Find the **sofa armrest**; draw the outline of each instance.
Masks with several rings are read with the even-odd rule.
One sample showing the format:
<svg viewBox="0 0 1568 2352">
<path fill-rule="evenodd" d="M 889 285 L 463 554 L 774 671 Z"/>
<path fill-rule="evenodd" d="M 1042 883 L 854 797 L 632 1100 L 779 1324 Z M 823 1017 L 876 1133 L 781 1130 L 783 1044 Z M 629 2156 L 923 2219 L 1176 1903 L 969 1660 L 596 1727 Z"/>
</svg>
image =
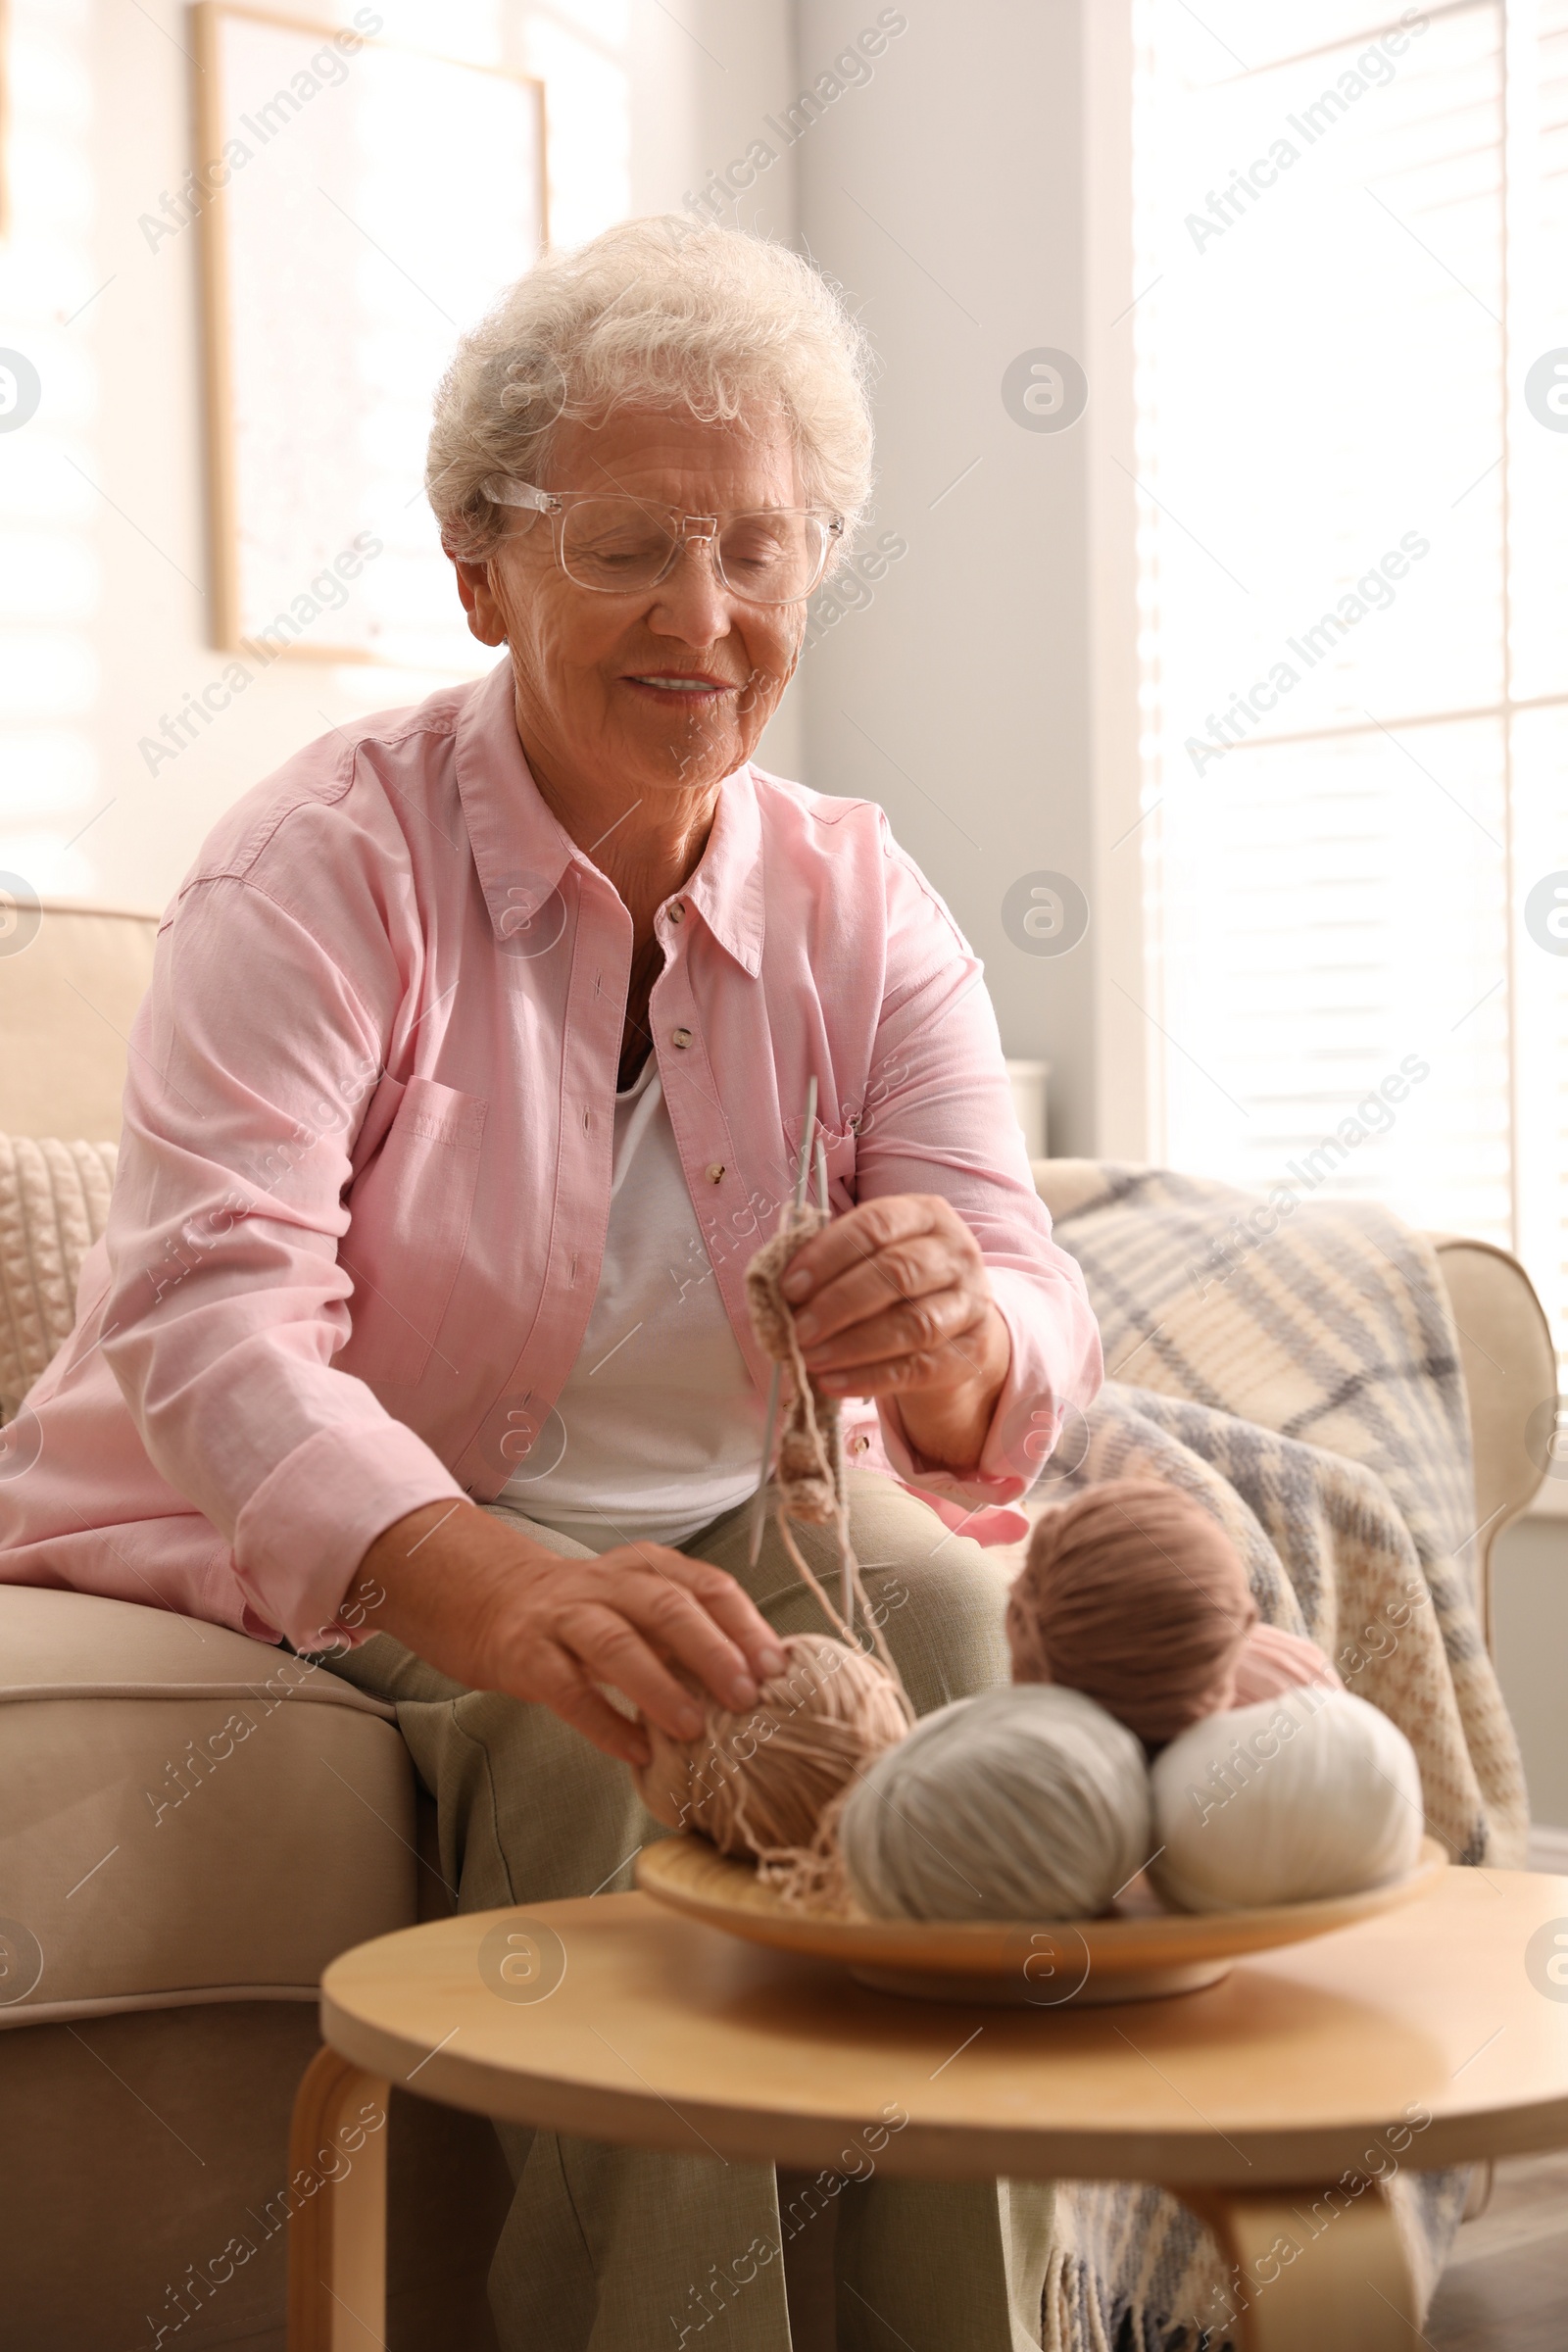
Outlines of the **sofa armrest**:
<svg viewBox="0 0 1568 2352">
<path fill-rule="evenodd" d="M 54 1589 L 0 1586 L 0 2023 L 1 2028 L 150 2008 L 240 2000 L 318 1999 L 320 1970 L 342 1950 L 415 1920 L 414 1771 L 391 1710 L 311 1661 L 173 1613 Z"/>
<path fill-rule="evenodd" d="M 1532 1425 L 1533 1415 L 1549 1419 L 1557 1385 L 1555 1356 L 1546 1317 L 1526 1270 L 1512 1255 L 1491 1244 L 1462 1237 L 1430 1234 L 1457 1327 L 1471 1430 L 1478 1524 L 1477 1592 L 1488 1647 L 1493 1643 L 1492 1558 L 1496 1537 L 1528 1506 L 1545 1476 L 1544 1431 Z"/>
</svg>

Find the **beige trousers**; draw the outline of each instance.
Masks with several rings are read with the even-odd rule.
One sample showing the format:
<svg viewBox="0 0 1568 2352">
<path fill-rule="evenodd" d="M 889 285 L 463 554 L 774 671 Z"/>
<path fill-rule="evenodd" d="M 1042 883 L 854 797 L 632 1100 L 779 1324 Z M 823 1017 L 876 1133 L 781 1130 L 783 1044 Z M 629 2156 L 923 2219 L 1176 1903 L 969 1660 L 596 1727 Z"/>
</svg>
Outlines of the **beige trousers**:
<svg viewBox="0 0 1568 2352">
<path fill-rule="evenodd" d="M 887 2179 L 856 2151 L 853 2181 L 829 2173 L 781 2201 L 771 2166 L 652 2153 L 497 2125 L 517 2187 L 491 2268 L 490 2297 L 504 2352 L 791 2352 L 783 2256 L 802 2232 L 832 2230 L 838 2352 L 1037 2352 L 1053 2213 L 1050 2185 L 1026 2182 L 950 2184 Z M 626 1889 L 641 1844 L 663 1834 L 642 1808 L 628 1772 L 542 1707 L 462 1688 L 381 1635 L 334 1664 L 348 1680 L 392 1701 L 419 1776 L 438 1805 L 442 1867 L 465 1911 Z M 852 1528 L 870 1601 L 919 1713 L 1007 1678 L 1004 1578 L 979 1547 L 884 1476 L 852 1472 Z M 747 1563 L 747 1511 L 721 1517 L 681 1548 L 733 1573 L 779 1634 L 822 1630 L 820 1608 L 789 1563 L 770 1519 L 757 1569 Z M 498 1504 L 490 1509 L 562 1554 L 587 1556 L 584 1547 Z M 832 1546 L 826 1530 L 795 1531 L 813 1569 L 828 1582 Z"/>
</svg>

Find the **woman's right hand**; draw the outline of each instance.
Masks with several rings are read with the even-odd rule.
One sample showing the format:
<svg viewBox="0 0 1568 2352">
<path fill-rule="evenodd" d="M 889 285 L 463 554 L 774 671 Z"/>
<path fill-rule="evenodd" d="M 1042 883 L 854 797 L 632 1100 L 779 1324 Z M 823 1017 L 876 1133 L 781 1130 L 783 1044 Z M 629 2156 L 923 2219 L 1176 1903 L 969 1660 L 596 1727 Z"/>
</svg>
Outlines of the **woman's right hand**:
<svg viewBox="0 0 1568 2352">
<path fill-rule="evenodd" d="M 684 1740 L 700 1734 L 705 1716 L 681 1671 L 728 1710 L 755 1706 L 760 1684 L 786 1667 L 778 1638 L 735 1580 L 724 1571 L 656 1544 L 633 1543 L 588 1560 L 557 1554 L 466 1500 L 423 1505 L 386 1530 L 368 1550 L 342 1604 L 349 1622 L 391 1635 L 454 1681 L 546 1705 L 605 1752 L 635 1766 L 649 1762 L 651 1749 L 643 1727 L 621 1715 L 594 1686 L 610 1684 L 670 1737 Z"/>
</svg>

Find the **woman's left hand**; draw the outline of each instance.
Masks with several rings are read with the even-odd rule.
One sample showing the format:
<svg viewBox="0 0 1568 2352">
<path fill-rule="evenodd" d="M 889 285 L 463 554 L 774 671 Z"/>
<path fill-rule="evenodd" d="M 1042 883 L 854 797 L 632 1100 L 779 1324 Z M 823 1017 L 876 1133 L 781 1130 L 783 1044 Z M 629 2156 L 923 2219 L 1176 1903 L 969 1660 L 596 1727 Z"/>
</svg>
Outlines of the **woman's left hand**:
<svg viewBox="0 0 1568 2352">
<path fill-rule="evenodd" d="M 948 1201 L 940 1196 L 906 1195 L 867 1200 L 838 1218 L 795 1252 L 780 1286 L 792 1306 L 807 1367 L 825 1395 L 896 1398 L 906 1433 L 924 1457 L 948 1469 L 966 1471 L 977 1462 L 1010 1360 L 1009 1332 L 992 1298 L 985 1264 L 975 1237 Z"/>
</svg>

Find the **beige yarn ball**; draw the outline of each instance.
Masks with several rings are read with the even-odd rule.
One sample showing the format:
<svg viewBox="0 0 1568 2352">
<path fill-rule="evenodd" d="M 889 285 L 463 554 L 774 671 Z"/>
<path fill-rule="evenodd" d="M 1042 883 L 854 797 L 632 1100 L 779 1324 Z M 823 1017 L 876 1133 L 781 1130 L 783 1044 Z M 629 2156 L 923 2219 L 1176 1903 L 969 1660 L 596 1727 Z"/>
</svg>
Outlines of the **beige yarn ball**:
<svg viewBox="0 0 1568 2352">
<path fill-rule="evenodd" d="M 912 1719 L 907 1702 L 879 1660 L 828 1635 L 793 1635 L 782 1639 L 786 1669 L 763 1685 L 756 1708 L 731 1713 L 709 1700 L 705 1732 L 693 1741 L 677 1741 L 645 1720 L 653 1756 L 633 1774 L 645 1806 L 668 1830 L 700 1832 L 726 1855 L 760 1857 L 809 1846 L 828 1802 L 879 1752 L 904 1738 Z"/>
<path fill-rule="evenodd" d="M 1314 1685 L 1200 1721 L 1165 1747 L 1152 1766 L 1154 1843 L 1163 1848 L 1149 1873 L 1163 1898 L 1182 1910 L 1211 1912 L 1298 1902 L 1367 1890 L 1405 1875 L 1418 1859 L 1424 1824 L 1420 1772 L 1408 1740 L 1378 1708 L 1347 1692 Z"/>
</svg>

